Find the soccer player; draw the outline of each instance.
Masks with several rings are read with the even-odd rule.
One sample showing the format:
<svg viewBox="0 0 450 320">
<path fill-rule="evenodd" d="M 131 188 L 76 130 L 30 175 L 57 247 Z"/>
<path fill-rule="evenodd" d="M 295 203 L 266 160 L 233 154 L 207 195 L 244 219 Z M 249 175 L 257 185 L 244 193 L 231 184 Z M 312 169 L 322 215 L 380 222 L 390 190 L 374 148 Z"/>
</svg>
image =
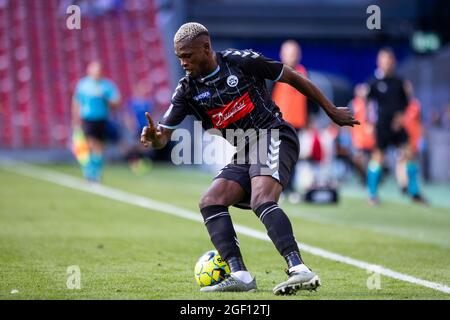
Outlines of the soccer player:
<svg viewBox="0 0 450 320">
<path fill-rule="evenodd" d="M 259 143 L 263 142 L 268 146 L 268 150 L 261 161 L 251 161 L 240 163 L 243 159 L 235 155 L 233 161 L 222 169 L 201 199 L 199 205 L 201 213 L 213 244 L 230 268 L 231 273 L 229 277 L 217 285 L 203 288 L 200 291 L 251 291 L 257 289 L 255 278 L 247 271 L 228 209 L 232 205 L 242 208 L 252 209 L 267 229 L 270 238 L 279 252 L 286 260 L 288 267 L 288 279 L 276 286 L 273 290 L 275 294 L 291 294 L 300 289 L 314 289 L 320 285 L 319 277 L 306 266 L 302 260 L 289 218 L 277 204 L 281 192 L 288 182 L 292 168 L 298 159 L 299 151 L 298 139 L 294 128 L 283 119 L 279 109 L 272 101 L 265 85 L 265 79 L 287 83 L 294 87 L 321 106 L 334 122 L 340 125 L 351 125 L 358 124 L 348 108 L 337 108 L 308 80 L 291 68 L 279 62 L 271 60 L 251 50 L 237 50 L 231 49 L 220 52 L 213 51 L 208 31 L 202 24 L 191 22 L 181 26 L 174 36 L 175 52 L 186 74 L 179 82 L 172 99 L 172 103 L 157 127 L 147 112 L 149 125 L 143 128 L 140 143 L 157 149 L 165 146 L 170 140 L 173 131 L 187 115 L 193 115 L 201 122 L 204 129 L 214 128 L 224 134 L 226 129 L 259 130 Z M 249 143 L 245 145 L 245 160 L 257 158 L 258 149 Z M 271 129 L 264 133 L 263 129 Z M 232 141 L 239 145 L 240 141 Z"/>
<path fill-rule="evenodd" d="M 118 107 L 120 103 L 120 94 L 117 88 L 112 81 L 102 77 L 102 64 L 97 61 L 93 61 L 88 64 L 87 71 L 87 76 L 78 81 L 72 101 L 72 127 L 76 128 L 81 126 L 87 141 L 89 148 L 89 158 L 86 164 L 82 166 L 83 175 L 89 181 L 100 182 L 103 166 L 103 156 L 104 146 L 107 136 L 107 121 L 109 114 L 109 109 Z"/>
<path fill-rule="evenodd" d="M 414 202 L 426 203 L 419 191 L 418 180 L 418 167 L 414 160 L 414 156 L 408 147 L 408 136 L 405 130 L 404 119 L 404 113 L 408 104 L 408 98 L 405 89 L 405 84 L 404 80 L 395 74 L 396 58 L 394 52 L 389 48 L 382 48 L 379 52 L 377 58 L 377 69 L 375 73 L 375 78 L 369 82 L 369 90 L 368 98 L 375 102 L 377 110 L 376 131 L 376 146 L 368 166 L 367 175 L 367 180 L 369 195 L 369 204 L 376 205 L 379 203 L 378 192 L 378 187 L 382 171 L 382 166 L 386 149 L 390 146 L 398 148 L 400 156 L 397 159 L 397 169 L 402 168 L 406 168 L 407 181 L 407 192 Z M 400 165 L 403 161 L 406 165 Z"/>
</svg>

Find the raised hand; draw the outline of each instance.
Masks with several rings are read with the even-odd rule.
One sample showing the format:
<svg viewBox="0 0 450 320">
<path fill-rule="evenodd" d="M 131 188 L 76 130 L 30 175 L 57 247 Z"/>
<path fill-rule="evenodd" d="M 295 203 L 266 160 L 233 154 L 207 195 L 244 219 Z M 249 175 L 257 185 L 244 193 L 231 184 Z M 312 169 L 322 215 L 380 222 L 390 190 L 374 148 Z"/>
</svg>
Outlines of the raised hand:
<svg viewBox="0 0 450 320">
<path fill-rule="evenodd" d="M 140 142 L 146 147 L 147 147 L 156 142 L 158 142 L 161 135 L 161 131 L 157 130 L 151 117 L 149 113 L 147 111 L 145 114 L 148 122 L 148 126 L 143 127 Z"/>
</svg>

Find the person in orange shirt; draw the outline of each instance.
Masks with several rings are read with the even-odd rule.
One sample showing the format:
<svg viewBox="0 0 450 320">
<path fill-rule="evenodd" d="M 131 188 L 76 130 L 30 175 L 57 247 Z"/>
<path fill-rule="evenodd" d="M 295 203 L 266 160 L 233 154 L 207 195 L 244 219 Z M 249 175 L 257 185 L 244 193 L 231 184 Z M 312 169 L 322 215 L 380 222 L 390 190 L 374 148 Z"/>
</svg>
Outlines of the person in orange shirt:
<svg viewBox="0 0 450 320">
<path fill-rule="evenodd" d="M 356 84 L 354 91 L 354 98 L 350 101 L 350 105 L 353 111 L 355 119 L 359 121 L 361 125 L 350 128 L 353 150 L 350 160 L 360 175 L 362 181 L 365 181 L 366 175 L 366 170 L 371 151 L 373 150 L 376 144 L 374 126 L 373 115 L 371 111 L 371 105 L 367 103 L 367 99 L 368 89 L 366 85 L 362 84 Z"/>
<path fill-rule="evenodd" d="M 420 103 L 418 99 L 414 97 L 413 88 L 411 81 L 405 81 L 405 91 L 407 95 L 409 102 L 406 108 L 404 116 L 404 127 L 408 135 L 409 145 L 413 153 L 416 154 L 420 151 L 422 141 L 423 133 L 423 128 L 421 118 L 421 107 Z"/>
<path fill-rule="evenodd" d="M 276 82 L 273 88 L 272 94 L 272 98 L 275 103 L 280 109 L 284 119 L 296 129 L 298 133 L 307 126 L 308 117 L 307 102 L 307 97 L 300 93 L 294 88 L 287 84 L 279 82 Z M 298 72 L 306 77 L 307 77 L 307 72 L 304 66 L 300 64 L 302 56 L 301 48 L 298 42 L 294 40 L 287 40 L 281 45 L 280 56 L 281 60 L 284 64 L 293 68 Z M 285 191 L 289 194 L 289 198 L 291 202 L 298 202 L 299 196 L 295 190 L 293 184 L 296 170 L 295 171 L 295 166 L 292 171 L 289 183 L 286 187 Z"/>
<path fill-rule="evenodd" d="M 354 95 L 354 99 L 350 103 L 352 107 L 354 113 L 354 117 L 360 121 L 361 125 L 351 128 L 352 136 L 352 142 L 354 147 L 358 150 L 371 151 L 375 146 L 374 126 L 372 121 L 370 121 L 370 112 L 367 106 L 367 88 L 364 84 L 359 84 L 355 86 Z"/>
<path fill-rule="evenodd" d="M 278 82 L 274 86 L 272 94 L 273 100 L 280 109 L 283 115 L 283 118 L 293 126 L 296 130 L 304 129 L 307 124 L 307 97 L 300 93 L 294 88 L 284 83 Z M 295 40 L 288 40 L 283 43 L 280 52 L 281 61 L 285 64 L 293 68 L 298 72 L 306 77 L 307 77 L 307 72 L 304 66 L 300 64 L 302 54 L 300 45 Z"/>
</svg>

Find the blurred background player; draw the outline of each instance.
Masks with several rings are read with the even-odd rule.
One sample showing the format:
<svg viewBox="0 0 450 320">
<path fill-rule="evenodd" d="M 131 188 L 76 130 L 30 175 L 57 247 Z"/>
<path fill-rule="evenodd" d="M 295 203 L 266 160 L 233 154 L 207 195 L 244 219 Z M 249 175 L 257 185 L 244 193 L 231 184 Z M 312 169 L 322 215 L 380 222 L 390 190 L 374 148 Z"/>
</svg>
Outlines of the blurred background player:
<svg viewBox="0 0 450 320">
<path fill-rule="evenodd" d="M 82 171 L 85 178 L 89 181 L 100 182 L 104 163 L 103 156 L 105 142 L 107 138 L 107 123 L 110 108 L 118 108 L 120 103 L 120 94 L 115 84 L 102 76 L 102 64 L 98 61 L 91 61 L 87 67 L 87 76 L 79 80 L 76 86 L 72 102 L 72 128 L 77 128 L 81 127 L 88 143 L 89 151 L 89 156 L 85 165 L 82 165 Z"/>
<path fill-rule="evenodd" d="M 440 121 L 442 128 L 443 128 L 450 131 L 450 103 L 448 103 L 445 108 Z"/>
<path fill-rule="evenodd" d="M 392 49 L 388 48 L 383 48 L 378 52 L 377 61 L 377 68 L 375 72 L 375 78 L 369 82 L 369 91 L 368 98 L 374 101 L 377 112 L 376 129 L 376 146 L 369 162 L 367 173 L 367 182 L 369 194 L 369 204 L 379 204 L 378 191 L 378 187 L 382 172 L 382 167 L 386 150 L 390 145 L 398 148 L 396 171 L 406 167 L 407 183 L 407 191 L 409 196 L 415 201 L 420 202 L 425 202 L 419 191 L 418 180 L 418 169 L 417 164 L 413 161 L 413 157 L 412 153 L 408 151 L 408 136 L 404 126 L 404 114 L 408 104 L 408 98 L 405 88 L 405 81 L 395 74 L 396 58 Z"/>
<path fill-rule="evenodd" d="M 307 126 L 308 117 L 307 102 L 307 97 L 288 84 L 279 82 L 276 82 L 273 88 L 272 98 L 275 103 L 280 109 L 284 119 L 296 129 L 298 134 Z M 307 77 L 307 71 L 305 67 L 300 64 L 302 57 L 302 53 L 301 48 L 298 42 L 294 40 L 287 40 L 282 44 L 280 52 L 280 58 L 282 63 L 289 66 L 294 69 L 303 76 Z M 300 200 L 300 195 L 295 189 L 294 184 L 296 172 L 296 168 L 294 165 L 289 182 L 284 191 L 287 194 L 289 202 L 296 203 Z"/>
</svg>

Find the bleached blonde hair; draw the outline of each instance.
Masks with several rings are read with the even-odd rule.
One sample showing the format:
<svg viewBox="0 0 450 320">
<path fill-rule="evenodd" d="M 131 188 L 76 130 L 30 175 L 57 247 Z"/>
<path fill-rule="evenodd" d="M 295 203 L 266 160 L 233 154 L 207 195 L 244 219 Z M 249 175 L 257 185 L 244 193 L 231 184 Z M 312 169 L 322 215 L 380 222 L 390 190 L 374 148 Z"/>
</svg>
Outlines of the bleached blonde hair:
<svg viewBox="0 0 450 320">
<path fill-rule="evenodd" d="M 184 24 L 179 28 L 174 37 L 174 42 L 175 44 L 181 41 L 191 41 L 201 35 L 208 35 L 209 37 L 209 33 L 206 27 L 199 23 L 195 22 L 189 22 Z"/>
</svg>

